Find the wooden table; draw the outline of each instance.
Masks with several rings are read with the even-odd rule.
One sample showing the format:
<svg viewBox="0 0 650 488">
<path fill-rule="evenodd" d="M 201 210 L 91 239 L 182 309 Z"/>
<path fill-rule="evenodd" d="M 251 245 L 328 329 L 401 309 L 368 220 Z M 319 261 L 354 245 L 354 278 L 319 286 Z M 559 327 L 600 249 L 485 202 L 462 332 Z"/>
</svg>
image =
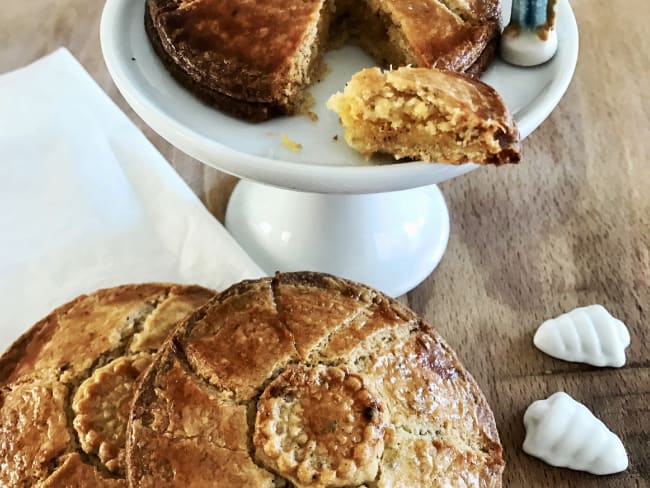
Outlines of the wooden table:
<svg viewBox="0 0 650 488">
<path fill-rule="evenodd" d="M 573 0 L 581 35 L 581 54 L 575 78 L 565 98 L 547 121 L 523 144 L 524 160 L 519 166 L 483 169 L 441 185 L 450 209 L 452 227 L 448 250 L 439 268 L 422 284 L 402 300 L 424 316 L 448 339 L 482 386 L 495 413 L 507 456 L 506 487 L 650 487 L 650 94 L 650 30 L 647 25 L 646 0 Z M 98 23 L 103 2 L 84 0 L 22 0 L 18 2 L 4 2 L 0 16 L 0 72 L 20 67 L 62 45 L 67 46 L 99 83 L 134 120 L 218 218 L 223 219 L 227 199 L 236 180 L 187 157 L 149 130 L 120 97 L 103 64 L 98 37 Z M 522 453 L 524 409 L 534 400 L 543 398 L 562 389 L 591 408 L 611 429 L 622 437 L 630 456 L 630 468 L 623 474 L 602 478 L 550 467 Z M 532 345 L 533 331 L 543 320 L 580 305 L 602 303 L 630 326 L 632 339 L 627 366 L 619 370 L 595 368 L 558 361 L 539 353 Z"/>
</svg>

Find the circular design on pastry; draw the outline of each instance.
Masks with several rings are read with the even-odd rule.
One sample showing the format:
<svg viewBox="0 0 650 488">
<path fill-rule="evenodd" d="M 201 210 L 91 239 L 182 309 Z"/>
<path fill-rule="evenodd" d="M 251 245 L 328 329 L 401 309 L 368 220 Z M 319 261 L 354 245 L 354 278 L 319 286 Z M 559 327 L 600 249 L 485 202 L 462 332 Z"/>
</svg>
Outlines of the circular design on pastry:
<svg viewBox="0 0 650 488">
<path fill-rule="evenodd" d="M 214 297 L 215 292 L 200 287 L 160 284 L 141 284 L 116 287 L 81 296 L 57 309 L 26 332 L 0 358 L 0 485 L 16 487 L 52 487 L 69 486 L 126 487 L 124 458 L 126 424 L 135 383 L 151 361 L 154 354 L 179 320 Z"/>
<path fill-rule="evenodd" d="M 411 311 L 377 291 L 349 281 L 318 273 L 278 273 L 275 277 L 243 282 L 225 291 L 179 326 L 146 372 L 135 395 L 127 435 L 127 474 L 131 487 L 209 485 L 217 478 L 221 488 L 254 487 L 427 486 L 501 487 L 504 460 L 493 415 L 479 387 L 443 339 Z"/>
<path fill-rule="evenodd" d="M 96 455 L 110 472 L 124 471 L 124 453 L 126 426 L 135 383 L 151 361 L 151 354 L 141 353 L 131 357 L 119 357 L 107 365 L 96 370 L 79 387 L 74 397 L 72 408 L 75 415 L 73 425 L 76 431 L 82 448 L 86 453 Z"/>
<path fill-rule="evenodd" d="M 288 368 L 266 388 L 258 403 L 254 437 L 257 457 L 274 471 L 300 485 L 323 484 L 330 486 L 342 486 L 357 485 L 375 480 L 383 446 L 383 408 L 364 385 L 363 378 L 338 367 L 318 366 L 314 367 L 296 366 Z"/>
</svg>

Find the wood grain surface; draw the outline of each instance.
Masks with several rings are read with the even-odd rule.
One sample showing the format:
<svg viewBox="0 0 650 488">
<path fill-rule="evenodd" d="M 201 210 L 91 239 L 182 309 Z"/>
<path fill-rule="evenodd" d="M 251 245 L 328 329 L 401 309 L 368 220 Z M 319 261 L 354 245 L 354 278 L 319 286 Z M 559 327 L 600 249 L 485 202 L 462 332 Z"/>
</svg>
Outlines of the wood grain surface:
<svg viewBox="0 0 650 488">
<path fill-rule="evenodd" d="M 574 81 L 564 99 L 548 120 L 523 144 L 524 160 L 519 166 L 482 169 L 441 185 L 450 209 L 452 228 L 448 250 L 438 270 L 402 300 L 427 318 L 451 343 L 482 386 L 494 410 L 503 441 L 508 465 L 505 478 L 507 487 L 650 487 L 650 94 L 650 30 L 647 25 L 647 0 L 573 0 L 581 35 L 580 59 Z M 0 15 L 0 72 L 18 68 L 62 45 L 68 47 L 97 81 L 138 125 L 218 218 L 223 219 L 227 199 L 236 180 L 189 158 L 149 130 L 120 97 L 103 64 L 98 39 L 98 24 L 103 2 L 95 0 L 25 0 L 3 3 Z M 630 455 L 630 468 L 624 473 L 603 478 L 550 467 L 520 451 L 524 433 L 521 416 L 530 403 L 562 389 L 592 409 L 622 439 Z M 543 355 L 532 347 L 533 331 L 543 320 L 580 305 L 602 303 L 630 326 L 632 339 L 627 365 L 620 370 L 602 369 L 562 362 Z"/>
</svg>

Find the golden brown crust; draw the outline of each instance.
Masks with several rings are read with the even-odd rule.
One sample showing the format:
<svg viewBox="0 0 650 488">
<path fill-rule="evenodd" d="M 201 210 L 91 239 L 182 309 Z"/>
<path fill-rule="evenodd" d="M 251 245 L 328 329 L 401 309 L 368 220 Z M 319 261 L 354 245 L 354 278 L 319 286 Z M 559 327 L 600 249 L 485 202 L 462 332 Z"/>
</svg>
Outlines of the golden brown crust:
<svg viewBox="0 0 650 488">
<path fill-rule="evenodd" d="M 48 474 L 48 463 L 65 453 L 72 440 L 67 421 L 65 406 L 69 393 L 69 387 L 59 383 L 56 375 L 45 372 L 37 376 L 23 378 L 18 382 L 14 382 L 10 387 L 0 390 L 0 484 L 4 486 L 32 486 L 45 478 Z"/>
<path fill-rule="evenodd" d="M 138 400 L 133 403 L 127 441 L 127 473 L 130 486 L 147 487 L 170 486 L 207 486 L 217 478 L 221 488 L 236 488 L 243 486 L 272 487 L 273 476 L 255 465 L 248 453 L 247 430 L 247 407 L 238 403 L 231 392 L 218 390 L 201 379 L 189 369 L 183 354 L 178 352 L 176 340 L 169 340 L 156 360 L 156 367 L 145 375 L 140 386 Z M 185 323 L 200 320 L 201 314 L 196 314 Z M 176 335 L 182 335 L 187 332 L 186 325 L 181 325 L 185 329 Z"/>
<path fill-rule="evenodd" d="M 308 357 L 313 349 L 338 329 L 345 326 L 363 313 L 376 293 L 366 287 L 352 286 L 345 280 L 315 273 L 303 273 L 299 274 L 278 274 L 272 282 L 274 302 L 279 318 L 292 336 L 298 354 L 302 357 Z M 323 308 L 323 303 L 328 303 L 327 307 Z"/>
<path fill-rule="evenodd" d="M 78 453 L 64 455 L 61 465 L 40 485 L 43 488 L 58 488 L 62 487 L 71 488 L 89 488 L 93 487 L 112 488 L 126 488 L 128 483 L 123 479 L 108 478 L 93 466 L 84 462 Z"/>
<path fill-rule="evenodd" d="M 85 297 L 81 296 L 57 308 L 46 317 L 35 324 L 18 338 L 14 342 L 0 357 L 0 384 L 5 384 L 13 374 L 19 362 L 24 362 L 23 356 L 29 355 L 27 349 L 35 349 L 35 342 L 46 343 L 56 327 L 56 320 L 58 316 L 63 316 L 80 301 Z"/>
<path fill-rule="evenodd" d="M 479 388 L 446 343 L 412 312 L 371 288 L 330 276 L 316 273 L 279 273 L 274 277 L 238 284 L 182 322 L 144 377 L 135 396 L 127 436 L 127 473 L 130 486 L 181 486 L 206 480 L 217 470 L 224 486 L 284 486 L 287 480 L 297 487 L 351 486 L 369 482 L 375 486 L 453 486 L 500 487 L 504 464 L 494 418 Z M 415 462 L 417 453 L 430 464 Z"/>
<path fill-rule="evenodd" d="M 275 307 L 270 278 L 238 286 L 223 296 L 207 311 L 206 315 L 192 325 L 191 334 L 183 342 L 183 349 L 189 363 L 198 374 L 223 388 L 233 392 L 238 399 L 245 401 L 251 398 L 259 385 L 275 371 L 297 356 L 291 335 L 284 326 Z"/>
<path fill-rule="evenodd" d="M 329 30 L 330 19 L 336 9 L 335 24 L 350 25 L 361 42 L 379 62 L 397 65 L 410 63 L 423 67 L 435 67 L 477 75 L 494 55 L 493 41 L 498 38 L 500 0 L 366 0 L 360 9 L 357 0 L 258 0 L 254 2 L 237 2 L 217 0 L 146 0 L 145 27 L 154 49 L 172 76 L 201 99 L 236 116 L 252 121 L 262 121 L 275 116 L 294 113 L 299 106 L 303 90 L 309 84 Z M 381 21 L 367 35 L 364 27 L 355 26 L 354 22 L 368 25 L 363 18 L 353 18 L 363 11 L 371 19 L 381 17 Z M 383 39 L 379 44 L 375 38 L 378 34 Z M 385 45 L 386 49 L 374 49 L 380 44 Z"/>
<path fill-rule="evenodd" d="M 168 71 L 178 82 L 203 101 L 235 116 L 254 122 L 260 122 L 276 116 L 287 114 L 287 107 L 275 103 L 241 100 L 223 93 L 217 89 L 198 81 L 187 73 L 181 66 L 167 51 L 163 46 L 160 35 L 154 26 L 149 7 L 145 11 L 145 28 L 154 49 Z"/>
<path fill-rule="evenodd" d="M 320 13 L 325 0 L 280 0 L 232 3 L 215 0 L 147 0 L 145 23 L 148 34 L 157 52 L 174 77 L 205 100 L 235 115 L 254 121 L 264 120 L 273 116 L 291 112 L 296 108 L 302 88 L 308 83 L 312 64 L 318 56 L 318 35 L 314 35 L 319 26 Z"/>
<path fill-rule="evenodd" d="M 487 0 L 472 1 L 473 5 L 458 1 L 422 0 L 415 2 L 411 0 L 370 0 L 370 4 L 375 4 L 389 15 L 394 24 L 398 25 L 408 45 L 408 49 L 413 52 L 416 65 L 420 67 L 433 67 L 461 72 L 466 70 L 476 62 L 489 42 L 498 35 L 498 18 L 495 14 L 495 6 L 498 10 L 498 2 Z"/>
<path fill-rule="evenodd" d="M 497 34 L 487 45 L 477 60 L 468 68 L 464 72 L 464 74 L 478 80 L 482 74 L 493 61 L 496 56 L 497 49 L 499 45 L 499 37 Z"/>
<path fill-rule="evenodd" d="M 82 296 L 58 308 L 23 335 L 0 358 L 0 486 L 125 486 L 123 457 L 125 428 L 133 385 L 179 317 L 195 309 L 214 296 L 214 292 L 199 287 L 162 284 L 143 284 L 117 287 Z"/>
</svg>

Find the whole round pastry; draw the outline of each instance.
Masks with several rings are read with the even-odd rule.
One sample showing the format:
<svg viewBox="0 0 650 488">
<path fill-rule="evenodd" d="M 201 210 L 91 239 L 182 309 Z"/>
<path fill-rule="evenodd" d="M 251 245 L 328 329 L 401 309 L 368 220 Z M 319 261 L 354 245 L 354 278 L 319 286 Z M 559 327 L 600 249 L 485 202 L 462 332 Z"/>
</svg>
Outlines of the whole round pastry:
<svg viewBox="0 0 650 488">
<path fill-rule="evenodd" d="M 36 324 L 12 345 L 0 359 L 0 486 L 25 487 L 125 487 L 125 443 L 126 427 L 135 383 L 151 362 L 154 354 L 178 322 L 213 297 L 215 292 L 199 287 L 161 284 L 142 284 L 121 286 L 82 296 L 60 307 Z"/>
<path fill-rule="evenodd" d="M 304 90 L 318 77 L 320 60 L 327 46 L 348 39 L 360 45 L 383 67 L 409 65 L 465 72 L 473 76 L 479 75 L 494 57 L 499 35 L 500 0 L 145 0 L 145 27 L 154 49 L 170 73 L 196 95 L 210 103 L 239 117 L 255 121 L 300 111 L 304 101 Z"/>
<path fill-rule="evenodd" d="M 441 337 L 411 311 L 377 291 L 348 281 L 317 273 L 281 273 L 272 278 L 241 282 L 187 318 L 174 332 L 145 375 L 135 395 L 127 434 L 127 470 L 130 487 L 176 486 L 267 487 L 347 487 L 351 486 L 402 487 L 501 487 L 504 462 L 493 415 L 479 387 Z"/>
</svg>

